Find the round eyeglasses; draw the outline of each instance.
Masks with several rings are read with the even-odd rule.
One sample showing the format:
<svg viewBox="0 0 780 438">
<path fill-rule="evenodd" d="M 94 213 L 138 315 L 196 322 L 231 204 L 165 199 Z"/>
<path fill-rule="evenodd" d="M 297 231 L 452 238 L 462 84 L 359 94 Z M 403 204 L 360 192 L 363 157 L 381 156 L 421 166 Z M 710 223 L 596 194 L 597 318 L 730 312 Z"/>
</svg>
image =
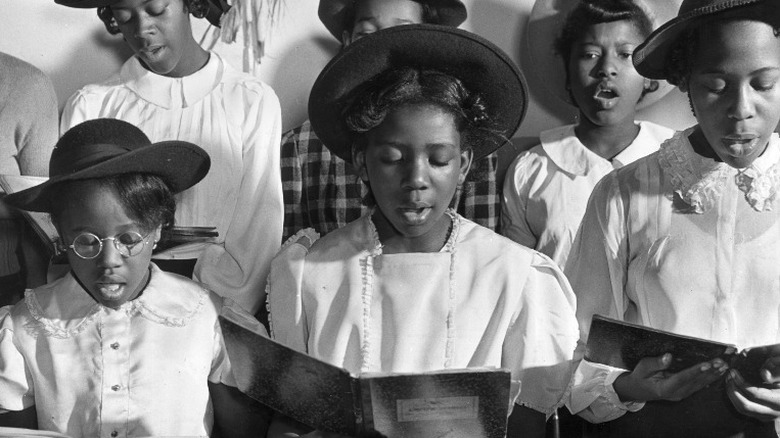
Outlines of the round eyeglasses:
<svg viewBox="0 0 780 438">
<path fill-rule="evenodd" d="M 149 236 L 143 236 L 136 232 L 125 232 L 112 237 L 100 238 L 94 234 L 86 232 L 76 236 L 68 248 L 72 249 L 77 256 L 87 260 L 96 258 L 103 251 L 103 242 L 108 240 L 112 241 L 114 246 L 123 257 L 131 257 L 141 253 Z"/>
</svg>

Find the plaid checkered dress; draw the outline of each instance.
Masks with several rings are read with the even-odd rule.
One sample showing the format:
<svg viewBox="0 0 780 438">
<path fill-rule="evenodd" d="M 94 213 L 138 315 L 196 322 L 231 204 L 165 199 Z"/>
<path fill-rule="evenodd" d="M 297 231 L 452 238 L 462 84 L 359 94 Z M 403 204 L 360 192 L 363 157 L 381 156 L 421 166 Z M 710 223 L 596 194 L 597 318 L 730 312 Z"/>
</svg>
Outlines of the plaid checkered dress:
<svg viewBox="0 0 780 438">
<path fill-rule="evenodd" d="M 350 164 L 332 154 L 312 130 L 310 122 L 306 121 L 303 125 L 287 132 L 282 136 L 281 153 L 281 173 L 285 208 L 283 236 L 283 242 L 300 229 L 312 227 L 322 236 L 360 217 L 370 209 L 362 201 L 369 192 Z M 497 154 L 494 153 L 473 163 L 471 175 L 464 184 L 457 210 L 461 215 L 492 230 L 496 230 L 500 208 L 500 198 L 497 191 L 496 174 Z"/>
</svg>

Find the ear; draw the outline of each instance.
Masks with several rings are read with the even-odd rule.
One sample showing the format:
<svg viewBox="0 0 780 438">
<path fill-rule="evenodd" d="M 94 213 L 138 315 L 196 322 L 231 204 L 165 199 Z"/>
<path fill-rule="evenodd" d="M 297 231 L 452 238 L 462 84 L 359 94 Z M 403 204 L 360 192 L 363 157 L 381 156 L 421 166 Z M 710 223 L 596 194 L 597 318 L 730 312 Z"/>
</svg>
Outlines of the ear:
<svg viewBox="0 0 780 438">
<path fill-rule="evenodd" d="M 458 182 L 461 186 L 465 181 L 466 177 L 470 169 L 473 159 L 473 152 L 471 149 L 461 150 L 461 161 Z"/>
<path fill-rule="evenodd" d="M 362 181 L 366 183 L 369 181 L 366 164 L 366 160 L 365 147 L 362 147 L 354 145 L 352 149 L 352 159 L 353 165 L 358 174 Z"/>
<path fill-rule="evenodd" d="M 680 90 L 685 93 L 688 93 L 689 91 L 689 87 L 688 80 L 686 79 L 682 81 L 677 85 Z"/>
<path fill-rule="evenodd" d="M 157 243 L 161 240 L 161 235 L 162 225 L 159 225 L 153 232 L 153 238 L 152 240 L 153 244 L 153 248 L 156 247 Z"/>
<path fill-rule="evenodd" d="M 346 30 L 342 31 L 342 36 L 341 40 L 343 48 L 345 48 L 350 45 L 351 41 L 351 33 Z"/>
<path fill-rule="evenodd" d="M 646 78 L 644 80 L 644 87 L 645 93 L 649 93 L 657 91 L 659 87 L 659 85 L 658 81 Z"/>
</svg>

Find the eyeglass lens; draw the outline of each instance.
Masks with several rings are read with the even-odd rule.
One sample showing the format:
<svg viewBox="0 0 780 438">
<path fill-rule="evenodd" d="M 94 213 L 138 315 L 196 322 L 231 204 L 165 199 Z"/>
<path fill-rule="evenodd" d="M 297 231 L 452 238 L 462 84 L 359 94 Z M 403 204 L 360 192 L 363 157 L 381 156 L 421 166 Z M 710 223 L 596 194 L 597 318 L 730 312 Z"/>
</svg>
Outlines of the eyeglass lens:
<svg viewBox="0 0 780 438">
<path fill-rule="evenodd" d="M 91 233 L 85 233 L 81 234 L 75 238 L 71 246 L 75 253 L 82 258 L 89 259 L 97 257 L 102 250 L 103 241 L 108 240 L 112 240 L 115 247 L 122 256 L 129 257 L 139 254 L 142 250 L 144 245 L 141 244 L 144 238 L 139 233 L 133 232 L 125 232 L 113 237 L 101 239 L 97 236 Z"/>
</svg>

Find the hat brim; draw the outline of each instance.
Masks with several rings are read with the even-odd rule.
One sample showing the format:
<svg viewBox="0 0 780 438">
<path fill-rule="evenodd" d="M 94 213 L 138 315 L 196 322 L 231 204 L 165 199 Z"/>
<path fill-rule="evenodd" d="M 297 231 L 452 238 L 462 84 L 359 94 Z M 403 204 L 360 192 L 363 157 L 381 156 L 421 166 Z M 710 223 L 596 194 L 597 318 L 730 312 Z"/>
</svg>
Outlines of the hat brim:
<svg viewBox="0 0 780 438">
<path fill-rule="evenodd" d="M 227 4 L 226 0 L 209 0 L 209 7 L 205 17 L 213 26 L 220 27 L 221 16 L 230 9 L 230 5 Z M 68 7 L 84 9 L 110 6 L 118 2 L 120 0 L 55 0 L 55 3 Z"/>
<path fill-rule="evenodd" d="M 527 40 L 529 52 L 537 79 L 544 86 L 547 91 L 561 101 L 575 107 L 566 89 L 566 65 L 561 57 L 555 51 L 555 41 L 560 35 L 568 15 L 581 0 L 537 0 L 533 7 L 527 28 Z M 647 14 L 656 29 L 660 26 L 677 15 L 682 0 L 634 0 Z M 659 82 L 658 90 L 646 94 L 637 104 L 638 109 L 649 107 L 660 99 L 675 87 L 665 82 Z"/>
<path fill-rule="evenodd" d="M 680 36 L 693 22 L 710 15 L 727 10 L 759 3 L 764 0 L 741 0 L 739 1 L 724 1 L 705 7 L 693 9 L 683 13 L 667 22 L 655 31 L 635 50 L 633 59 L 636 70 L 643 76 L 653 79 L 666 79 L 665 65 L 670 51 Z"/>
<path fill-rule="evenodd" d="M 309 99 L 308 110 L 311 123 L 318 136 L 333 153 L 348 162 L 352 161 L 350 135 L 342 116 L 345 103 L 344 98 L 361 85 L 389 69 L 406 66 L 436 70 L 457 77 L 470 92 L 480 95 L 484 101 L 495 128 L 503 135 L 500 141 L 485 142 L 473 147 L 475 160 L 487 155 L 506 143 L 506 138 L 511 137 L 518 128 L 526 113 L 528 96 L 525 80 L 516 64 L 499 48 L 485 39 L 469 32 L 449 27 L 423 24 L 399 26 L 382 30 L 360 39 L 343 50 L 327 64 L 314 83 Z"/>
<path fill-rule="evenodd" d="M 42 184 L 6 196 L 2 201 L 17 208 L 30 211 L 49 212 L 50 208 L 49 189 L 53 186 L 62 182 L 92 179 L 134 173 L 145 173 L 160 176 L 175 194 L 192 187 L 206 176 L 210 167 L 210 158 L 203 149 L 191 143 L 180 141 L 164 141 L 136 149 L 76 172 L 51 178 Z"/>
<path fill-rule="evenodd" d="M 351 11 L 355 4 L 355 0 L 321 0 L 318 9 L 318 16 L 327 29 L 337 40 L 341 41 L 345 30 L 344 23 L 347 16 L 351 14 Z M 426 4 L 436 9 L 438 18 L 438 24 L 453 27 L 457 27 L 465 21 L 467 17 L 467 10 L 464 4 L 459 0 L 412 0 L 417 2 Z"/>
</svg>

